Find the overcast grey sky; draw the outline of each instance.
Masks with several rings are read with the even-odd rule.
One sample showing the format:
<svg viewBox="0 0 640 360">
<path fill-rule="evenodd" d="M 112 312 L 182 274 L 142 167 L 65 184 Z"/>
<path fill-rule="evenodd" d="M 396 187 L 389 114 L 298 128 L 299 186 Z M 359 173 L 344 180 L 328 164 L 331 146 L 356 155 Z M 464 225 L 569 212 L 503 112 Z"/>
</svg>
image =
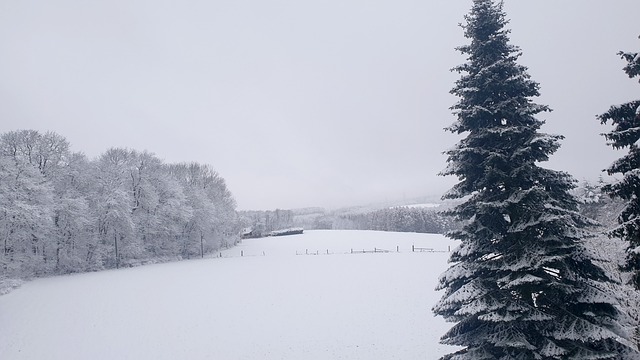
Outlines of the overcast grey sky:
<svg viewBox="0 0 640 360">
<path fill-rule="evenodd" d="M 22 129 L 56 132 L 70 140 L 73 149 L 94 158 L 110 147 L 125 147 L 150 151 L 168 162 L 196 161 L 213 165 L 225 179 L 242 209 L 265 209 L 316 206 L 334 207 L 426 195 L 439 195 L 456 181 L 435 175 L 446 166 L 442 153 L 459 139 L 441 130 L 455 121 L 448 108 L 457 100 L 448 93 L 458 76 L 447 71 L 465 60 L 454 48 L 467 42 L 459 25 L 472 1 L 384 0 L 321 1 L 287 0 L 0 0 L 0 132 Z M 541 85 L 541 102 L 555 109 L 542 117 L 548 121 L 544 131 L 566 135 L 562 148 L 545 166 L 568 171 L 578 179 L 596 179 L 618 155 L 608 148 L 599 133 L 608 130 L 594 118 L 612 105 L 640 98 L 640 85 L 624 75 L 617 50 L 640 51 L 639 0 L 566 0 L 506 1 L 505 9 L 510 20 L 511 40 L 525 52 L 520 61 Z"/>
</svg>

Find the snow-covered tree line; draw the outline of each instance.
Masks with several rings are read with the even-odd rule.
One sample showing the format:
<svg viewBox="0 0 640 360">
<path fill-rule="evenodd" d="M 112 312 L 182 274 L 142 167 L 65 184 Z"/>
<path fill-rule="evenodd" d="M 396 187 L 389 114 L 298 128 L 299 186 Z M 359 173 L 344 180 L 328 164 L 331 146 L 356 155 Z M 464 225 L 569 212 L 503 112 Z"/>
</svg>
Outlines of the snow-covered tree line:
<svg viewBox="0 0 640 360">
<path fill-rule="evenodd" d="M 393 207 L 394 208 L 382 209 L 367 213 L 342 215 L 334 221 L 333 228 L 340 229 L 370 230 L 385 231 L 404 232 L 433 233 L 442 234 L 459 226 L 451 218 L 444 216 L 438 211 L 429 208 Z"/>
<path fill-rule="evenodd" d="M 625 271 L 620 267 L 626 262 L 628 244 L 625 240 L 611 235 L 612 231 L 618 227 L 617 217 L 626 206 L 625 202 L 617 197 L 611 197 L 604 191 L 613 184 L 600 179 L 596 182 L 584 181 L 572 192 L 579 202 L 579 210 L 582 215 L 594 220 L 599 224 L 594 232 L 594 236 L 585 239 L 585 244 L 594 262 L 600 266 L 613 281 L 603 285 L 616 300 L 625 316 L 621 324 L 633 338 L 633 342 L 640 345 L 640 292 L 636 290 L 632 282 L 633 272 Z"/>
<path fill-rule="evenodd" d="M 268 234 L 274 231 L 285 229 L 293 227 L 294 213 L 292 210 L 285 210 L 277 209 L 272 211 L 239 211 L 238 214 L 243 225 L 245 227 L 251 228 L 253 236 L 260 237 Z"/>
<path fill-rule="evenodd" d="M 64 137 L 52 132 L 42 133 L 31 130 L 21 130 L 0 134 L 0 273 L 0 277 L 25 277 L 88 271 L 134 265 L 145 262 L 172 259 L 199 257 L 236 242 L 239 231 L 234 199 L 219 174 L 209 166 L 195 163 L 181 164 L 166 164 L 151 153 L 113 147 L 95 159 L 88 159 L 84 154 L 71 152 L 69 143 Z"/>
</svg>

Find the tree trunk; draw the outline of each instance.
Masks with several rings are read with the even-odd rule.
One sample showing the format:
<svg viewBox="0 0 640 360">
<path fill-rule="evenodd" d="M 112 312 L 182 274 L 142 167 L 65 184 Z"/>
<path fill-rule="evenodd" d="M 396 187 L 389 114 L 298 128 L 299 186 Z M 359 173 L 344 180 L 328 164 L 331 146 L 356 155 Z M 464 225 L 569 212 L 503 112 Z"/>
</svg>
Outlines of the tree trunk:
<svg viewBox="0 0 640 360">
<path fill-rule="evenodd" d="M 115 260 L 116 268 L 119 268 L 119 261 L 118 246 L 117 233 L 118 232 L 114 233 L 114 242 L 115 256 Z"/>
<path fill-rule="evenodd" d="M 56 248 L 56 270 L 59 270 L 60 264 L 60 258 L 61 242 L 59 237 L 57 237 Z M 56 214 L 55 218 L 54 216 L 54 224 L 56 228 L 59 228 L 59 215 Z"/>
<path fill-rule="evenodd" d="M 201 258 L 204 258 L 204 253 L 203 240 L 204 236 L 201 232 L 200 240 L 201 240 L 200 244 L 201 250 Z"/>
</svg>

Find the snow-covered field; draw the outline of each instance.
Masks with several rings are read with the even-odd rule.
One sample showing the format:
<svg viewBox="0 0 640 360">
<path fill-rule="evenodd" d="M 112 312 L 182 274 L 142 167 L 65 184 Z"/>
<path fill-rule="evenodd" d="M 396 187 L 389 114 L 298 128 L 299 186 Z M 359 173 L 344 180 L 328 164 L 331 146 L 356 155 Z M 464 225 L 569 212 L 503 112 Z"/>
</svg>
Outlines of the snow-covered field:
<svg viewBox="0 0 640 360">
<path fill-rule="evenodd" d="M 440 296 L 434 289 L 438 276 L 447 267 L 448 249 L 456 244 L 439 235 L 361 231 L 308 231 L 302 235 L 246 240 L 239 246 L 224 252 L 223 257 L 35 280 L 0 298 L 0 359 L 272 359 L 434 359 L 453 350 L 438 343 L 438 339 L 451 325 L 433 316 L 430 309 Z M 374 248 L 392 250 L 388 253 L 350 253 Z M 411 252 L 411 245 L 422 248 L 433 248 L 435 252 Z"/>
</svg>

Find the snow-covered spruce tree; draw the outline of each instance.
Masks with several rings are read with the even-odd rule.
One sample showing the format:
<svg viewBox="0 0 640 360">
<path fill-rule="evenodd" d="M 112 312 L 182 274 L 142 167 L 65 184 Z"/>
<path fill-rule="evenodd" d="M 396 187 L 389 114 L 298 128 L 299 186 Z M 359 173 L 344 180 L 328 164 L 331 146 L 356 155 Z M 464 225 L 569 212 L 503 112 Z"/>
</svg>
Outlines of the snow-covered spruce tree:
<svg viewBox="0 0 640 360">
<path fill-rule="evenodd" d="M 606 170 L 609 175 L 619 174 L 623 176 L 621 180 L 615 183 L 604 186 L 603 191 L 612 197 L 624 200 L 627 204 L 618 217 L 619 226 L 612 231 L 611 235 L 629 242 L 626 261 L 625 269 L 632 272 L 632 284 L 640 291 L 640 148 L 637 144 L 640 140 L 640 99 L 620 105 L 611 107 L 608 111 L 597 118 L 604 124 L 611 121 L 615 128 L 609 133 L 603 134 L 609 145 L 615 149 L 629 149 L 627 154 L 616 161 Z M 623 69 L 631 79 L 640 76 L 640 53 L 628 53 L 620 52 L 619 55 L 628 63 Z"/>
<path fill-rule="evenodd" d="M 539 95 L 537 83 L 531 80 L 524 66 L 518 64 L 519 49 L 509 44 L 507 22 L 501 3 L 490 0 L 474 0 L 470 14 L 466 16 L 465 35 L 472 43 L 458 49 L 469 61 L 453 69 L 462 75 L 451 92 L 461 98 L 452 108 L 458 120 L 447 130 L 467 136 L 448 152 L 448 166 L 442 174 L 456 176 L 461 180 L 443 197 L 466 200 L 449 213 L 466 224 L 461 230 L 449 233 L 449 237 L 461 240 L 461 246 L 451 254 L 452 266 L 441 276 L 438 288 L 446 290 L 433 312 L 456 324 L 441 338 L 442 343 L 464 347 L 442 359 L 632 359 L 640 357 L 625 341 L 626 336 L 617 321 L 619 313 L 614 300 L 597 286 L 609 280 L 602 270 L 592 263 L 582 241 L 588 234 L 589 220 L 576 212 L 577 202 L 569 192 L 574 186 L 574 180 L 566 173 L 542 168 L 537 165 L 558 149 L 561 136 L 541 134 L 539 130 L 543 123 L 534 116 L 550 108 L 537 104 L 530 99 Z"/>
</svg>

